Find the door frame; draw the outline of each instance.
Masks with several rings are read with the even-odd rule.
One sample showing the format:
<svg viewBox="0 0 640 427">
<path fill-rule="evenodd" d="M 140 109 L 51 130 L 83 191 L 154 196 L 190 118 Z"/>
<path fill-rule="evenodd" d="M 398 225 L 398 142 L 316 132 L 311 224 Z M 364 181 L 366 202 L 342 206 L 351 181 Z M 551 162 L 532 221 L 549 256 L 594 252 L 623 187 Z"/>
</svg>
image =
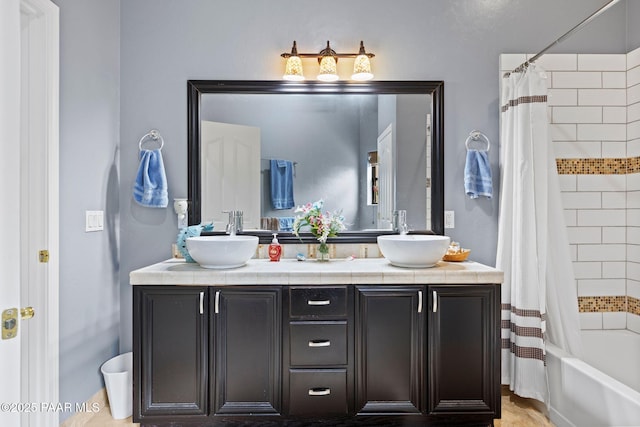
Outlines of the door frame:
<svg viewBox="0 0 640 427">
<path fill-rule="evenodd" d="M 21 19 L 29 21 L 26 31 L 29 42 L 28 46 L 21 46 L 21 52 L 30 58 L 26 63 L 26 69 L 21 70 L 21 79 L 26 80 L 29 90 L 20 102 L 37 103 L 44 106 L 34 113 L 31 108 L 21 108 L 23 116 L 20 121 L 28 121 L 29 132 L 21 133 L 20 144 L 29 144 L 29 150 L 37 150 L 37 155 L 44 156 L 44 170 L 30 166 L 28 161 L 21 161 L 21 168 L 27 168 L 29 177 L 42 184 L 30 188 L 30 198 L 38 199 L 42 210 L 37 212 L 21 212 L 21 218 L 33 225 L 34 232 L 21 235 L 21 245 L 29 248 L 28 259 L 20 262 L 25 263 L 29 281 L 21 290 L 21 304 L 36 306 L 36 314 L 22 330 L 28 335 L 22 337 L 22 348 L 28 347 L 28 355 L 21 351 L 22 362 L 22 400 L 26 402 L 48 402 L 57 403 L 59 399 L 59 8 L 49 0 L 20 0 Z M 38 411 L 23 415 L 22 420 L 23 425 L 59 426 L 59 414 L 55 411 Z M 49 258 L 47 264 L 38 262 L 37 250 L 48 250 Z M 34 373 L 33 378 L 29 379 L 29 372 Z"/>
</svg>

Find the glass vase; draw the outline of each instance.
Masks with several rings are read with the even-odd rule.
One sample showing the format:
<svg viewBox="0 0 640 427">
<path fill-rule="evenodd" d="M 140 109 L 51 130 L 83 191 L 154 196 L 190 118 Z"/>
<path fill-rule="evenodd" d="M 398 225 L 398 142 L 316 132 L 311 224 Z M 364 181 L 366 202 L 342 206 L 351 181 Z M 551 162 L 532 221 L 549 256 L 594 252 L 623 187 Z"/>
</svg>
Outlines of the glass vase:
<svg viewBox="0 0 640 427">
<path fill-rule="evenodd" d="M 329 247 L 327 243 L 325 242 L 321 242 L 318 247 L 317 250 L 317 261 L 323 262 L 327 262 L 330 260 L 329 251 Z"/>
</svg>

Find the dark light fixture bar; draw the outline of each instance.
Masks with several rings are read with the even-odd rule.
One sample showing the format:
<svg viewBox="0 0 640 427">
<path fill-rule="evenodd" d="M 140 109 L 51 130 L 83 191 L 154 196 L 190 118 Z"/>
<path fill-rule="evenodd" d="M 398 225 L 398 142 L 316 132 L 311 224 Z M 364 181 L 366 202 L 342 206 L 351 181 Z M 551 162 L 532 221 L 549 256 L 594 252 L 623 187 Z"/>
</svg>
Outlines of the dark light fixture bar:
<svg viewBox="0 0 640 427">
<path fill-rule="evenodd" d="M 279 55 L 284 58 L 288 58 L 292 56 L 298 56 L 302 58 L 318 58 L 319 63 L 326 48 L 322 50 L 318 53 L 297 53 L 297 48 L 296 41 L 294 41 L 293 44 L 292 52 L 288 53 L 286 52 Z M 364 52 L 364 46 L 362 40 L 360 43 L 360 53 L 338 53 L 331 49 L 332 56 L 339 58 L 356 58 L 358 55 L 363 54 L 370 58 L 376 57 L 374 53 Z M 326 42 L 329 43 L 329 41 Z"/>
</svg>

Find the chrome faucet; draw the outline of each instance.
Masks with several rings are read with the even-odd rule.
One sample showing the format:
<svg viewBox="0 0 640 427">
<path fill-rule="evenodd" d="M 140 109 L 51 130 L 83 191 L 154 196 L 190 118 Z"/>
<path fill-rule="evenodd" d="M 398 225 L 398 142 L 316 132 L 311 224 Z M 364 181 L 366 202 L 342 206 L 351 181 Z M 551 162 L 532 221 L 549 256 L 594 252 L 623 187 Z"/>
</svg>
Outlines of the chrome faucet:
<svg viewBox="0 0 640 427">
<path fill-rule="evenodd" d="M 405 235 L 408 234 L 408 227 L 406 214 L 407 214 L 406 210 L 397 210 L 393 212 L 393 230 L 397 232 L 401 235 Z"/>
<path fill-rule="evenodd" d="M 222 211 L 229 214 L 229 218 L 228 223 L 226 227 L 226 233 L 231 236 L 235 236 L 237 232 L 242 232 L 243 228 L 243 212 L 240 210 L 232 210 L 228 211 Z"/>
</svg>

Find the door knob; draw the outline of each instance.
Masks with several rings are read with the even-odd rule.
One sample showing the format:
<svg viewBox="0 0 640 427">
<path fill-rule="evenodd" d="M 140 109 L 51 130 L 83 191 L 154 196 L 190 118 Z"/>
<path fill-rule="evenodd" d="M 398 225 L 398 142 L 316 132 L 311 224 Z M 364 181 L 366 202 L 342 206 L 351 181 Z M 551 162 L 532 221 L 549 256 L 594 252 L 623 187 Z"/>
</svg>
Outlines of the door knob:
<svg viewBox="0 0 640 427">
<path fill-rule="evenodd" d="M 35 313 L 34 309 L 30 306 L 19 309 L 21 310 L 20 311 L 21 317 L 24 320 L 34 317 Z"/>
</svg>

